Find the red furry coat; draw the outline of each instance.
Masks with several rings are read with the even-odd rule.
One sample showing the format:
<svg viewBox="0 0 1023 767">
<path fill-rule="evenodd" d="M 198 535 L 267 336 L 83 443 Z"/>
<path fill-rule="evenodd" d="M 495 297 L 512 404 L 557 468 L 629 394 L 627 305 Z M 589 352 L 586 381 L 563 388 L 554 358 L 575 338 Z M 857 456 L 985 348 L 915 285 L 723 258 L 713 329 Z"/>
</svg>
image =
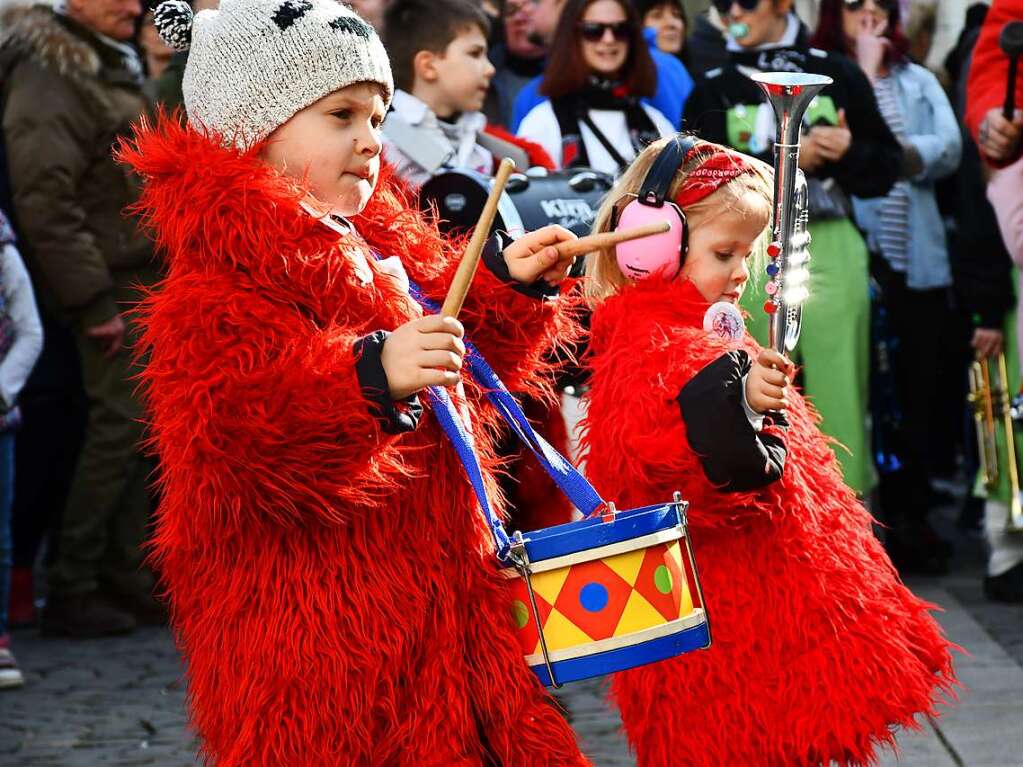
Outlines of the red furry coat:
<svg viewBox="0 0 1023 767">
<path fill-rule="evenodd" d="M 521 657 L 490 538 L 461 465 L 429 411 L 413 432 L 391 437 L 371 415 L 354 371 L 353 343 L 363 334 L 395 327 L 418 315 L 418 307 L 381 271 L 367 287 L 357 279 L 349 251 L 366 248 L 362 238 L 339 236 L 298 209 L 301 191 L 256 158 L 221 146 L 169 120 L 154 128 L 143 126 L 121 155 L 148 181 L 141 206 L 169 260 L 169 277 L 143 306 L 144 345 L 151 358 L 145 373 L 154 439 L 163 469 L 163 497 L 153 549 L 167 587 L 178 641 L 187 660 L 192 719 L 207 759 L 221 767 L 425 766 L 534 765 L 583 765 L 573 734 Z M 468 333 L 512 388 L 536 388 L 542 354 L 569 323 L 557 302 L 541 302 L 514 292 L 481 267 L 462 316 Z M 355 223 L 366 242 L 384 256 L 397 255 L 427 294 L 442 298 L 455 264 L 455 254 L 385 180 Z M 479 389 L 467 383 L 467 397 L 484 463 L 492 463 L 488 418 Z"/>
<path fill-rule="evenodd" d="M 928 611 L 930 607 L 906 590 L 871 530 L 871 517 L 843 482 L 830 448 L 815 425 L 816 416 L 799 394 L 790 394 L 789 428 L 784 434 L 787 456 L 782 479 L 755 492 L 725 493 L 708 482 L 698 456 L 690 449 L 676 396 L 695 374 L 733 347 L 701 330 L 705 304 L 692 283 L 647 281 L 606 300 L 592 315 L 592 375 L 583 443 L 588 450 L 587 470 L 605 495 L 627 508 L 666 500 L 678 489 L 690 503 L 689 521 L 713 636 L 712 648 L 616 675 L 611 688 L 641 767 L 788 767 L 836 762 L 845 765 L 873 762 L 876 744 L 895 741 L 890 725 L 911 726 L 916 712 L 934 713 L 935 702 L 954 685 L 949 644 Z M 755 359 L 759 349 L 749 339 L 740 345 Z"/>
</svg>

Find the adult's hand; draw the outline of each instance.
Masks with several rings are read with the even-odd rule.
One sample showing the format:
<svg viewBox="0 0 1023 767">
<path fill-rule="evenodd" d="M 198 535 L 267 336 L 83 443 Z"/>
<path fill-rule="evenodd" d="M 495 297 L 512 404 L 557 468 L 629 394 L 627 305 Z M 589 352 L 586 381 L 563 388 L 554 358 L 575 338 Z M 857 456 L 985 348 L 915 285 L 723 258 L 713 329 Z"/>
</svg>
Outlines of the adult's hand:
<svg viewBox="0 0 1023 767">
<path fill-rule="evenodd" d="M 1023 134 L 1023 111 L 1017 110 L 1012 121 L 1006 120 L 1000 108 L 995 108 L 988 111 L 981 123 L 978 133 L 978 145 L 985 156 L 991 160 L 1000 163 L 1012 160 L 1019 151 L 1021 138 Z"/>
<path fill-rule="evenodd" d="M 851 146 L 851 131 L 848 129 L 844 110 L 840 109 L 838 115 L 838 124 L 834 126 L 816 126 L 809 132 L 814 138 L 821 157 L 824 161 L 837 162 L 843 158 Z"/>
<path fill-rule="evenodd" d="M 978 327 L 974 331 L 971 341 L 971 346 L 977 353 L 978 358 L 985 359 L 995 358 L 1002 350 L 1004 341 L 1002 331 L 995 329 Z"/>
<path fill-rule="evenodd" d="M 102 347 L 104 357 L 109 359 L 115 356 L 122 348 L 125 331 L 125 323 L 119 314 L 115 314 L 111 319 L 86 329 L 86 335 L 96 341 Z"/>
<path fill-rule="evenodd" d="M 860 18 L 857 33 L 855 40 L 857 61 L 861 69 L 872 82 L 877 79 L 883 67 L 884 57 L 891 42 L 883 35 L 887 25 L 887 19 L 877 17 L 869 13 L 863 13 Z"/>
<path fill-rule="evenodd" d="M 798 167 L 808 175 L 812 175 L 820 168 L 824 161 L 818 142 L 811 129 L 811 132 L 801 137 L 798 159 Z"/>
</svg>

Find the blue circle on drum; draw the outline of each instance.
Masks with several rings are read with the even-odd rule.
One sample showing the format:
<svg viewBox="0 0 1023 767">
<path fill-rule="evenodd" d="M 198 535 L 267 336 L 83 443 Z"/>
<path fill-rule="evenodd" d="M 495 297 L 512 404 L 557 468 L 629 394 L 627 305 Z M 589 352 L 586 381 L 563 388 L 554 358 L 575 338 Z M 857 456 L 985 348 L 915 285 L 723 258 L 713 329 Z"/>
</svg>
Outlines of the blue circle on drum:
<svg viewBox="0 0 1023 767">
<path fill-rule="evenodd" d="M 582 607 L 589 612 L 599 612 L 607 606 L 609 599 L 607 588 L 600 583 L 592 582 L 585 585 L 579 592 L 579 600 Z"/>
</svg>

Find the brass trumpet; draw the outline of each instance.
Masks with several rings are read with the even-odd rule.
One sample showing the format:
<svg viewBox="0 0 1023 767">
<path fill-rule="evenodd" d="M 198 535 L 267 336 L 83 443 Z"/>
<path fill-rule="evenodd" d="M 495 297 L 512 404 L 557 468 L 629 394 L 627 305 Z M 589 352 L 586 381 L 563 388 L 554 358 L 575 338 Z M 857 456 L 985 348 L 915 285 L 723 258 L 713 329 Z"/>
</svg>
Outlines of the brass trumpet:
<svg viewBox="0 0 1023 767">
<path fill-rule="evenodd" d="M 1020 498 L 1019 460 L 1016 448 L 1016 426 L 1023 417 L 1023 400 L 1020 395 L 1010 398 L 1005 354 L 1001 351 L 995 364 L 991 359 L 978 359 L 972 363 L 969 372 L 970 391 L 968 398 L 973 414 L 976 428 L 982 480 L 988 490 L 994 490 L 998 486 L 1002 464 L 997 437 L 998 429 L 1003 431 L 1005 450 L 1005 465 L 1008 475 L 1010 494 L 1007 529 L 1013 532 L 1023 532 L 1023 505 Z M 997 365 L 997 377 L 993 373 L 992 366 Z"/>
</svg>

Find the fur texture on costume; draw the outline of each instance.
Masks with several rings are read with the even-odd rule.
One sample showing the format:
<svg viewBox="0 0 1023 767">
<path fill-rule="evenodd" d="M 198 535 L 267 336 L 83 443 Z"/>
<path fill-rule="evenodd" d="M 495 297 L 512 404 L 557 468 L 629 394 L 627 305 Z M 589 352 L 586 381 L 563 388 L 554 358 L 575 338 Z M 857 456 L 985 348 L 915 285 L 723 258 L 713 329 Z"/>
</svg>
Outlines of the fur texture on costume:
<svg viewBox="0 0 1023 767">
<path fill-rule="evenodd" d="M 676 489 L 690 502 L 689 522 L 713 637 L 712 648 L 616 675 L 611 688 L 641 767 L 782 766 L 873 763 L 877 745 L 894 744 L 893 726 L 915 727 L 915 714 L 935 714 L 935 704 L 955 687 L 949 643 L 928 611 L 933 608 L 905 589 L 871 529 L 871 517 L 842 480 L 833 454 L 816 425 L 817 416 L 798 393 L 790 393 L 789 429 L 782 433 L 788 452 L 782 480 L 750 493 L 724 493 L 712 486 L 688 443 L 676 396 L 699 370 L 736 345 L 711 337 L 701 328 L 705 303 L 691 282 L 650 280 L 622 290 L 594 310 L 591 343 L 593 372 L 583 439 L 588 471 L 605 495 L 625 508 L 666 501 Z M 738 345 L 756 358 L 759 348 L 748 337 Z"/>
<path fill-rule="evenodd" d="M 120 155 L 148 181 L 141 207 L 169 260 L 169 275 L 142 308 L 153 443 L 161 458 L 163 495 L 153 553 L 166 585 L 178 640 L 187 661 L 192 720 L 208 762 L 223 767 L 265 765 L 296 767 L 489 764 L 584 765 L 571 731 L 521 658 L 491 540 L 461 465 L 428 408 L 415 431 L 398 436 L 386 435 L 370 414 L 354 371 L 353 342 L 369 332 L 397 327 L 420 312 L 390 277 L 375 268 L 373 283 L 362 285 L 349 254 L 369 245 L 384 256 L 399 255 L 410 275 L 430 296 L 442 297 L 455 267 L 455 253 L 385 178 L 356 224 L 362 235 L 343 238 L 297 208 L 303 191 L 257 159 L 259 147 L 242 154 L 165 118 L 156 127 L 144 126 Z M 469 334 L 512 388 L 533 392 L 543 387 L 541 356 L 571 324 L 558 302 L 541 302 L 514 292 L 481 267 L 461 316 Z M 490 411 L 467 379 L 466 394 L 477 445 L 486 465 L 492 463 Z"/>
</svg>

